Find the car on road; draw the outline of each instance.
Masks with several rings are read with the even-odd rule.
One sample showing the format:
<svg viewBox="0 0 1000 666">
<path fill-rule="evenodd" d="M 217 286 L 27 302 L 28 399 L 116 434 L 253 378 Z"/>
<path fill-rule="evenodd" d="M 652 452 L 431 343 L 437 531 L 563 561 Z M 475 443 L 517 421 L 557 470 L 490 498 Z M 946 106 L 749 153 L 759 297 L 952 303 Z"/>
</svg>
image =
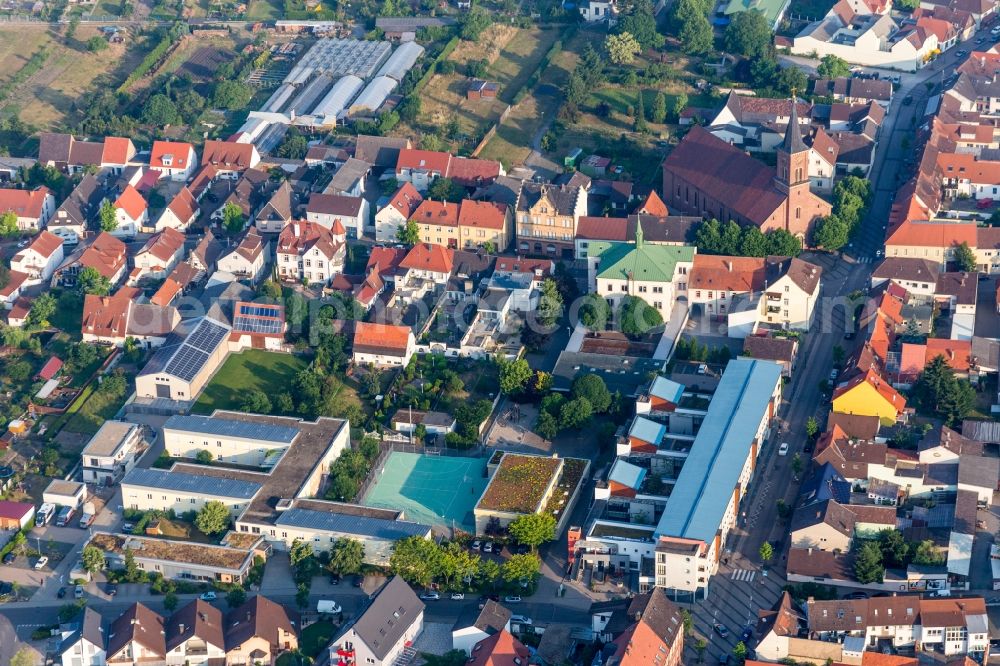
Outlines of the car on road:
<svg viewBox="0 0 1000 666">
<path fill-rule="evenodd" d="M 855 332 L 851 330 L 845 331 L 844 338 L 844 339 L 849 340 L 853 340 L 855 337 Z"/>
<path fill-rule="evenodd" d="M 454 592 L 449 596 L 453 600 L 464 600 L 465 598 L 465 593 Z"/>
<path fill-rule="evenodd" d="M 965 50 L 957 50 L 955 54 L 957 58 L 963 58 L 967 56 L 968 56 L 969 52 Z"/>
<path fill-rule="evenodd" d="M 34 565 L 34 570 L 41 570 L 47 565 L 49 560 L 47 556 L 43 556 L 38 559 Z"/>
<path fill-rule="evenodd" d="M 74 589 L 74 599 L 81 599 L 84 595 L 84 588 L 80 585 L 76 585 Z"/>
<path fill-rule="evenodd" d="M 510 622 L 523 625 L 532 625 L 533 623 L 531 618 L 524 615 L 519 614 L 515 614 L 510 617 Z"/>
<path fill-rule="evenodd" d="M 728 666 L 729 660 L 729 655 L 726 653 L 721 653 L 718 658 L 718 662 L 719 666 Z"/>
<path fill-rule="evenodd" d="M 440 600 L 440 596 L 439 593 L 431 591 L 427 591 L 420 595 L 420 599 L 425 600 Z"/>
<path fill-rule="evenodd" d="M 339 585 L 341 578 L 340 574 L 334 573 L 332 573 L 330 579 L 330 584 L 333 585 Z"/>
<path fill-rule="evenodd" d="M 61 599 L 65 597 L 67 593 L 67 589 L 65 586 L 61 587 L 60 587 L 57 593 L 57 598 Z"/>
<path fill-rule="evenodd" d="M 364 581 L 364 577 L 360 575 L 354 577 L 353 586 L 356 587 L 361 588 L 363 585 Z"/>
<path fill-rule="evenodd" d="M 834 382 L 837 378 L 839 372 L 836 368 L 832 368 L 830 372 L 828 377 L 830 382 Z"/>
<path fill-rule="evenodd" d="M 743 630 L 740 637 L 740 641 L 746 646 L 753 634 L 753 627 L 748 625 Z"/>
<path fill-rule="evenodd" d="M 729 637 L 729 630 L 722 624 L 717 622 L 713 624 L 713 630 L 721 637 L 725 639 Z"/>
<path fill-rule="evenodd" d="M 480 540 L 476 540 L 472 542 L 471 547 L 472 550 L 479 551 L 482 547 L 482 543 Z"/>
<path fill-rule="evenodd" d="M 28 246 L 29 242 L 26 238 L 25 240 L 22 240 L 17 243 L 17 248 L 20 249 L 24 248 Z"/>
<path fill-rule="evenodd" d="M 200 600 L 208 602 L 215 601 L 217 598 L 217 594 L 213 591 L 209 591 L 202 593 L 199 597 Z"/>
<path fill-rule="evenodd" d="M 15 553 L 10 552 L 2 558 L 3 564 L 11 564 L 15 562 L 17 557 Z"/>
<path fill-rule="evenodd" d="M 521 596 L 515 596 L 511 595 L 509 596 L 505 596 L 503 600 L 505 604 L 506 603 L 521 603 Z"/>
<path fill-rule="evenodd" d="M 908 106 L 912 104 L 914 100 L 912 95 L 908 95 L 903 98 L 903 104 Z"/>
<path fill-rule="evenodd" d="M 778 452 L 778 456 L 786 456 L 789 450 L 789 446 L 787 442 L 782 442 L 779 447 Z"/>
</svg>

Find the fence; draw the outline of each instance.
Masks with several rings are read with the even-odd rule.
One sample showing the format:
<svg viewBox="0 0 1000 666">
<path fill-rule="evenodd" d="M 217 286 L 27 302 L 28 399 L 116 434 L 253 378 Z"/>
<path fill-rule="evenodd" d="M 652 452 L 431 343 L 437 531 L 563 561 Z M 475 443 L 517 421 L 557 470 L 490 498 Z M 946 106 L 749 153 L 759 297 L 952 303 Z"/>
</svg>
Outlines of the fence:
<svg viewBox="0 0 1000 666">
<path fill-rule="evenodd" d="M 471 157 L 477 157 L 487 144 L 495 135 L 499 127 L 506 119 L 513 107 L 508 104 L 497 120 L 484 135 L 471 154 Z"/>
</svg>

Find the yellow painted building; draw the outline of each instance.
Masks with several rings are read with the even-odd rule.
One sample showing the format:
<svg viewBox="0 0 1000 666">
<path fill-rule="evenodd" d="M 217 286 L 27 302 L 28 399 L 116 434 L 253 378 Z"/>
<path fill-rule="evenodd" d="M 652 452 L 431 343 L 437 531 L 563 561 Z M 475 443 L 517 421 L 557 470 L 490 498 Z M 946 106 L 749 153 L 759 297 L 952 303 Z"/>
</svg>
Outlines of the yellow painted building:
<svg viewBox="0 0 1000 666">
<path fill-rule="evenodd" d="M 906 399 L 872 369 L 866 373 L 861 374 L 838 387 L 833 393 L 833 411 L 837 413 L 870 416 L 877 416 L 884 422 L 895 422 L 900 413 L 905 409 Z"/>
</svg>

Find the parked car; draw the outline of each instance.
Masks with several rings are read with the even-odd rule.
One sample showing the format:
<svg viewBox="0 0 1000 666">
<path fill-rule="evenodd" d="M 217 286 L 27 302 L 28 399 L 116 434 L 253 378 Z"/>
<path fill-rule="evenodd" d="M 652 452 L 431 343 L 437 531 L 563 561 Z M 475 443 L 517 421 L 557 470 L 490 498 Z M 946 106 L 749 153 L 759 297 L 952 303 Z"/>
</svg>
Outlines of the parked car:
<svg viewBox="0 0 1000 666">
<path fill-rule="evenodd" d="M 786 456 L 789 450 L 789 446 L 787 442 L 782 442 L 779 447 L 778 454 L 780 456 Z"/>
<path fill-rule="evenodd" d="M 84 588 L 80 585 L 76 585 L 74 589 L 74 599 L 81 599 L 84 595 Z"/>
<path fill-rule="evenodd" d="M 533 623 L 531 618 L 524 615 L 519 614 L 515 614 L 511 616 L 510 620 L 512 623 L 526 625 L 532 625 Z"/>
<path fill-rule="evenodd" d="M 317 603 L 317 613 L 326 614 L 338 614 L 342 613 L 342 607 L 336 602 L 332 600 L 319 600 Z"/>
<path fill-rule="evenodd" d="M 845 599 L 858 600 L 869 598 L 868 597 L 867 593 L 863 592 L 855 592 L 845 596 Z"/>
<path fill-rule="evenodd" d="M 969 52 L 965 50 L 957 50 L 955 54 L 957 58 L 963 58 L 969 55 Z"/>
<path fill-rule="evenodd" d="M 131 534 L 134 528 L 134 524 L 132 523 L 126 522 L 122 524 L 121 529 L 122 533 Z"/>
<path fill-rule="evenodd" d="M 47 565 L 49 560 L 47 556 L 41 556 L 34 565 L 34 570 L 41 570 Z"/>
<path fill-rule="evenodd" d="M 482 550 L 482 552 L 487 553 L 492 553 L 494 548 L 494 546 L 493 542 L 487 542 L 483 545 Z"/>
<path fill-rule="evenodd" d="M 341 578 L 340 574 L 334 573 L 332 573 L 330 579 L 330 584 L 333 585 L 339 585 Z"/>
<path fill-rule="evenodd" d="M 354 579 L 353 584 L 354 587 L 362 588 L 364 581 L 364 577 L 360 575 L 356 575 Z"/>
<path fill-rule="evenodd" d="M 728 666 L 729 660 L 729 655 L 726 653 L 721 653 L 718 658 L 718 662 L 719 666 Z"/>
<path fill-rule="evenodd" d="M 107 583 L 105 591 L 110 596 L 116 596 L 118 587 L 116 583 Z"/>
<path fill-rule="evenodd" d="M 439 593 L 431 591 L 426 591 L 419 596 L 423 600 L 440 600 L 440 596 Z"/>
<path fill-rule="evenodd" d="M 830 371 L 828 378 L 830 382 L 835 382 L 839 373 L 839 371 L 835 368 Z"/>
<path fill-rule="evenodd" d="M 471 545 L 471 549 L 474 550 L 478 551 L 481 549 L 482 545 L 482 541 L 478 540 L 474 540 Z"/>
<path fill-rule="evenodd" d="M 209 602 L 217 600 L 217 594 L 213 591 L 208 591 L 203 593 L 198 597 L 203 601 Z"/>
<path fill-rule="evenodd" d="M 464 600 L 465 598 L 465 594 L 463 593 L 457 592 L 453 592 L 449 597 L 453 600 Z"/>
<path fill-rule="evenodd" d="M 912 104 L 914 100 L 913 96 L 912 95 L 908 95 L 903 98 L 903 104 L 908 106 Z"/>
<path fill-rule="evenodd" d="M 743 630 L 740 637 L 740 641 L 746 646 L 753 634 L 753 627 L 748 625 Z"/>
<path fill-rule="evenodd" d="M 717 622 L 713 624 L 713 629 L 720 637 L 725 638 L 729 637 L 729 632 L 727 628 L 722 624 Z"/>
<path fill-rule="evenodd" d="M 65 597 L 67 593 L 67 589 L 65 586 L 61 587 L 60 587 L 57 593 L 57 598 L 61 599 Z"/>
<path fill-rule="evenodd" d="M 3 557 L 3 564 L 11 564 L 15 562 L 17 557 L 15 553 L 10 552 Z"/>
</svg>

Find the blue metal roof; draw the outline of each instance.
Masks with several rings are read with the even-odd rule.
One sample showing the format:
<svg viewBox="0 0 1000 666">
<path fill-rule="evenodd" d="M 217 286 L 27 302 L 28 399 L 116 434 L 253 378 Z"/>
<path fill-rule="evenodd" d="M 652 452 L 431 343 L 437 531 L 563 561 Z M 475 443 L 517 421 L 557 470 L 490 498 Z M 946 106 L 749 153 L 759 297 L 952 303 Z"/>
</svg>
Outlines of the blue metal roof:
<svg viewBox="0 0 1000 666">
<path fill-rule="evenodd" d="M 295 427 L 229 418 L 189 415 L 173 415 L 164 423 L 164 429 L 214 435 L 236 437 L 246 439 L 291 444 L 299 433 L 299 429 Z"/>
<path fill-rule="evenodd" d="M 629 436 L 634 437 L 644 442 L 659 445 L 666 432 L 666 427 L 662 424 L 653 421 L 637 415 L 629 431 Z"/>
<path fill-rule="evenodd" d="M 772 394 L 781 377 L 781 366 L 774 362 L 754 359 L 733 359 L 726 367 L 688 457 L 685 461 L 656 530 L 656 535 L 698 539 L 710 544 L 718 529 L 756 435 L 757 427 L 766 411 Z"/>
<path fill-rule="evenodd" d="M 652 385 L 650 391 L 651 395 L 675 404 L 679 403 L 685 387 L 681 384 L 661 376 L 657 376 Z"/>
<path fill-rule="evenodd" d="M 355 535 L 361 537 L 398 540 L 411 536 L 426 536 L 430 530 L 429 526 L 407 521 L 385 519 L 340 513 L 298 508 L 292 508 L 281 513 L 274 524 L 328 531 L 343 534 Z"/>
<path fill-rule="evenodd" d="M 609 474 L 609 480 L 633 489 L 638 489 L 641 485 L 647 473 L 646 469 L 627 462 L 623 459 L 618 458 L 615 462 Z"/>
<path fill-rule="evenodd" d="M 138 468 L 134 468 L 126 474 L 121 483 L 127 485 L 202 494 L 206 496 L 218 496 L 236 499 L 250 500 L 262 488 L 261 484 L 245 481 L 162 470 Z"/>
</svg>

